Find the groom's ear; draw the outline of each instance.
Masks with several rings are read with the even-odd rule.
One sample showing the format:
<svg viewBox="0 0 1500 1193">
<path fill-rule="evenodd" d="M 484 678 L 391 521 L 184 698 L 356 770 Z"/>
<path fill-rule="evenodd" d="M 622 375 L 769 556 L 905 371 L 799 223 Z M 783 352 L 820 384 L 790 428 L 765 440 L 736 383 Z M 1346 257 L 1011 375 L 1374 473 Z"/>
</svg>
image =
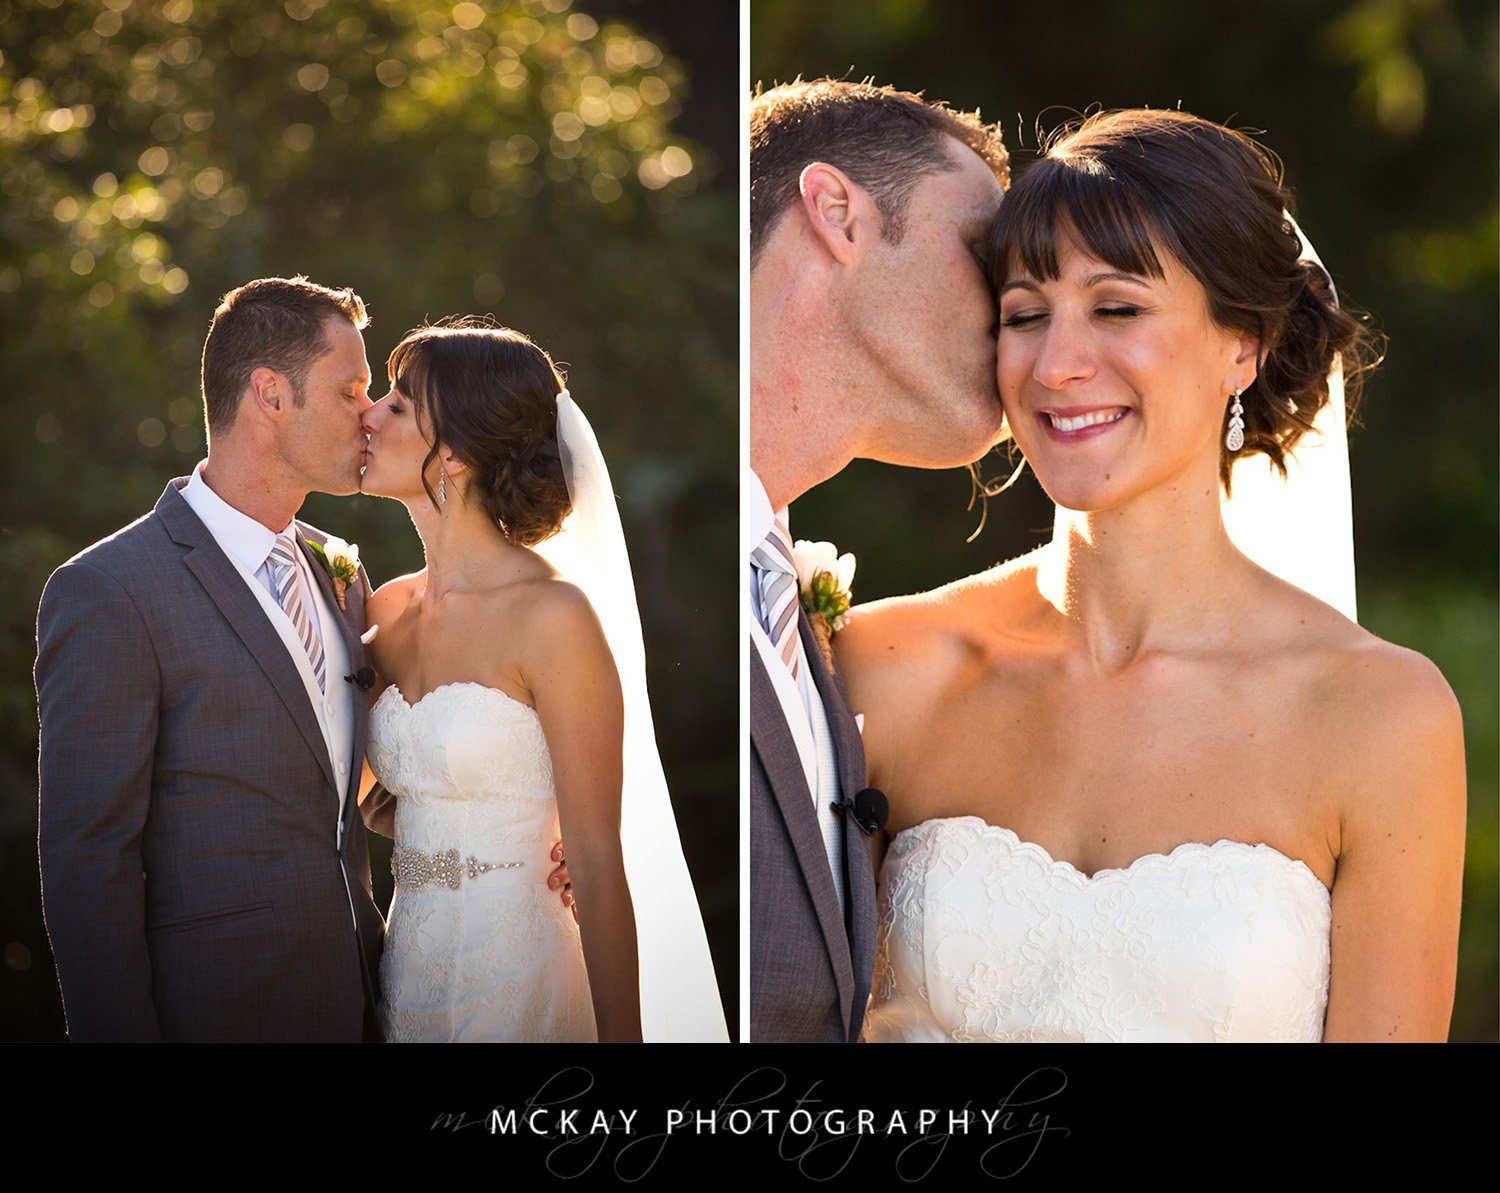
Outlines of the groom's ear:
<svg viewBox="0 0 1500 1193">
<path fill-rule="evenodd" d="M 267 366 L 254 368 L 250 376 L 247 388 L 248 394 L 242 397 L 241 402 L 252 402 L 260 412 L 273 419 L 280 419 L 288 406 L 292 404 L 293 393 L 289 380 L 285 375 Z"/>
<path fill-rule="evenodd" d="M 842 264 L 850 264 L 855 257 L 869 234 L 879 235 L 878 219 L 874 205 L 868 194 L 837 168 L 822 162 L 814 162 L 804 168 L 798 182 L 804 215 L 813 234 L 828 252 Z"/>
</svg>

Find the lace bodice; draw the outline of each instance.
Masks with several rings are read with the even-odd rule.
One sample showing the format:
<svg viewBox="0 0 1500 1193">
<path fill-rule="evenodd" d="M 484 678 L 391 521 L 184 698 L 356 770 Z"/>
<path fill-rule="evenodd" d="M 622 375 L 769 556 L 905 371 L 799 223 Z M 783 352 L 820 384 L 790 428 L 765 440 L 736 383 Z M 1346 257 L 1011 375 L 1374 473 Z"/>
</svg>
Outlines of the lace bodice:
<svg viewBox="0 0 1500 1193">
<path fill-rule="evenodd" d="M 389 1040 L 592 1040 L 595 1036 L 592 1005 L 577 924 L 547 883 L 559 829 L 550 753 L 536 711 L 495 688 L 464 682 L 444 684 L 410 705 L 394 685 L 382 693 L 371 712 L 369 758 L 372 770 L 396 797 L 396 860 L 400 866 L 381 966 L 383 1030 Z"/>
<path fill-rule="evenodd" d="M 1090 877 L 1004 829 L 972 816 L 924 822 L 897 835 L 884 862 L 879 893 L 880 931 L 875 990 L 866 1037 L 878 1041 L 1316 1041 L 1321 1038 L 1329 980 L 1331 908 L 1329 892 L 1307 866 L 1267 846 L 1229 842 L 1184 845 Z"/>
<path fill-rule="evenodd" d="M 384 691 L 373 709 L 369 763 L 384 785 L 398 796 L 396 811 L 397 844 L 432 851 L 463 844 L 468 850 L 483 844 L 512 852 L 545 846 L 539 865 L 557 839 L 557 819 L 550 754 L 535 710 L 498 690 L 473 683 L 444 684 L 410 705 L 394 685 Z"/>
</svg>

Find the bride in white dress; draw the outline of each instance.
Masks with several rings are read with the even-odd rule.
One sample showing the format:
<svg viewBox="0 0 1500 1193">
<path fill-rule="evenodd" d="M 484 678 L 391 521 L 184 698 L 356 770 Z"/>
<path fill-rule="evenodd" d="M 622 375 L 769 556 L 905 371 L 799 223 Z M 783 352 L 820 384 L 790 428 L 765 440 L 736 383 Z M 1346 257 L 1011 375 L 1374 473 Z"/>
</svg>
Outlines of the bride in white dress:
<svg viewBox="0 0 1500 1193">
<path fill-rule="evenodd" d="M 1428 660 L 1373 637 L 1336 609 L 1251 561 L 1226 531 L 1220 498 L 1237 460 L 1258 453 L 1296 472 L 1295 446 L 1312 444 L 1338 355 L 1357 361 L 1363 332 L 1337 305 L 1322 268 L 1303 259 L 1274 166 L 1247 138 L 1179 112 L 1097 114 L 1054 143 L 1005 198 L 995 229 L 994 279 L 999 296 L 999 385 L 1012 437 L 1057 507 L 1052 541 L 1031 554 L 933 592 L 857 608 L 835 642 L 855 709 L 863 715 L 871 785 L 887 792 L 891 809 L 880 896 L 880 956 L 866 1038 L 874 1040 L 1443 1040 L 1453 1000 L 1463 844 L 1464 766 L 1459 710 L 1445 681 Z"/>
<path fill-rule="evenodd" d="M 724 1038 L 723 1019 L 695 898 L 685 869 L 652 735 L 631 579 L 602 457 L 547 354 L 517 331 L 463 323 L 417 329 L 396 346 L 388 363 L 392 390 L 364 416 L 369 441 L 362 490 L 403 501 L 423 541 L 426 568 L 383 585 L 368 605 L 372 655 L 381 684 L 371 711 L 369 765 L 396 801 L 393 901 L 381 967 L 381 1019 L 387 1041 L 622 1041 Z M 578 916 L 547 885 L 558 837 L 564 841 Z M 626 857 L 631 830 L 641 846 Z"/>
</svg>

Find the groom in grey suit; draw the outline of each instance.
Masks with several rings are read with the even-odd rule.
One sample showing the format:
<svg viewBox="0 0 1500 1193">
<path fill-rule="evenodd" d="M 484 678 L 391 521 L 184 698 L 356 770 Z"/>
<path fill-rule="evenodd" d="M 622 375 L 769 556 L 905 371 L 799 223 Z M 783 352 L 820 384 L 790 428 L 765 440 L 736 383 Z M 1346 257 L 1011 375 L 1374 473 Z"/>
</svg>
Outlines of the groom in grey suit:
<svg viewBox="0 0 1500 1193">
<path fill-rule="evenodd" d="M 858 457 L 922 467 L 958 466 L 979 458 L 997 439 L 1002 421 L 995 372 L 995 305 L 981 266 L 988 229 L 1009 175 L 999 128 L 912 94 L 862 83 L 815 79 L 757 93 L 751 106 L 751 472 L 744 479 L 751 717 L 751 1040 L 766 1042 L 853 1042 L 859 1039 L 872 979 L 876 937 L 874 871 L 866 840 L 849 813 L 866 777 L 859 727 L 837 673 L 826 661 L 785 573 L 791 564 L 787 505 Z"/>
<path fill-rule="evenodd" d="M 316 550 L 326 537 L 294 517 L 309 491 L 352 494 L 359 486 L 370 375 L 361 334 L 367 316 L 358 295 L 297 280 L 263 279 L 227 294 L 215 315 L 203 353 L 203 386 L 210 440 L 209 458 L 189 478 L 170 483 L 153 512 L 75 557 L 50 577 L 39 608 L 36 676 L 41 725 L 39 842 L 45 916 L 72 1040 L 353 1040 L 372 1038 L 383 922 L 371 898 L 369 866 L 358 800 L 367 718 L 362 680 L 365 576 L 337 585 Z"/>
</svg>

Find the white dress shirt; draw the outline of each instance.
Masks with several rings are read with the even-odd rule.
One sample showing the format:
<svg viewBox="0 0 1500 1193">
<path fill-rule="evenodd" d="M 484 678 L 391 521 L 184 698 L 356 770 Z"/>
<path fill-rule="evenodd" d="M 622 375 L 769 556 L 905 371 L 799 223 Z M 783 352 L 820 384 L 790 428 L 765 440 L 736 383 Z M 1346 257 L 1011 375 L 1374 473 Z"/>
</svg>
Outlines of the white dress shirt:
<svg viewBox="0 0 1500 1193">
<path fill-rule="evenodd" d="M 747 508 L 742 530 L 742 558 L 747 562 L 747 627 L 775 690 L 796 746 L 814 806 L 842 913 L 846 902 L 843 860 L 843 818 L 831 808 L 841 797 L 836 756 L 823 703 L 807 666 L 801 669 L 801 677 L 795 681 L 764 627 L 759 610 L 759 587 L 750 557 L 769 532 L 776 517 L 759 477 L 748 468 L 742 479 L 741 492 L 745 495 Z"/>
</svg>

